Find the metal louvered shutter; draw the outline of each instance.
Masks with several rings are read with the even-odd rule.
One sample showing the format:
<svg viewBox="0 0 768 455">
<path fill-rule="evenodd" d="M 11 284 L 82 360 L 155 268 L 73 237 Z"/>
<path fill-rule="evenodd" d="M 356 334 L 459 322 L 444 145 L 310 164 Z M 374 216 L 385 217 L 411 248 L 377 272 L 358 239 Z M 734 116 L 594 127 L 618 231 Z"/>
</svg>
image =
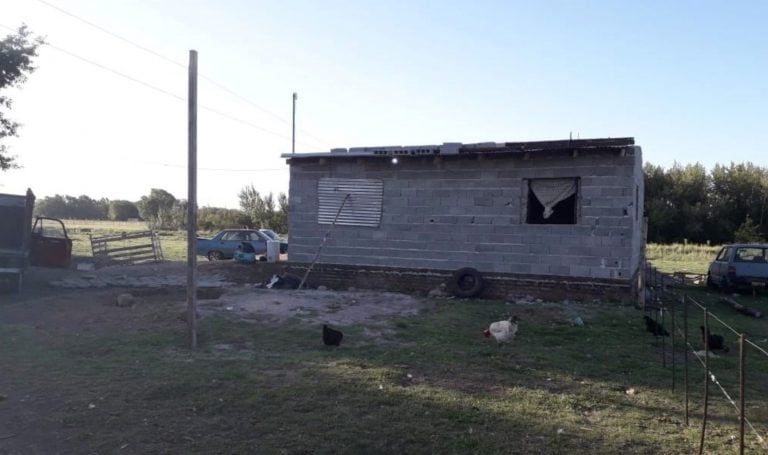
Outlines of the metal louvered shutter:
<svg viewBox="0 0 768 455">
<path fill-rule="evenodd" d="M 383 181 L 374 179 L 321 178 L 318 183 L 318 197 L 319 201 L 318 218 L 318 224 L 332 224 L 347 194 L 351 195 L 340 212 L 336 225 L 378 227 L 381 220 L 383 193 Z"/>
</svg>

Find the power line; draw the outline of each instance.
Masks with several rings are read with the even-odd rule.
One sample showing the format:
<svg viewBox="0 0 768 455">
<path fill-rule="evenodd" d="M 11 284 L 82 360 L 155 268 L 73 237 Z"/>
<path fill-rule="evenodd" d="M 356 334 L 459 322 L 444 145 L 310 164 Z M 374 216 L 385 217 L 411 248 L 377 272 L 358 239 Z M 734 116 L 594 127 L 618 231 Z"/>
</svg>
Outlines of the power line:
<svg viewBox="0 0 768 455">
<path fill-rule="evenodd" d="M 84 57 L 54 45 L 46 42 L 45 45 L 65 54 L 95 66 L 99 68 L 121 77 L 149 88 L 158 92 L 182 101 L 187 101 L 184 97 L 175 94 L 171 92 L 126 74 Z"/>
<path fill-rule="evenodd" d="M 147 47 L 137 43 L 110 30 L 70 12 L 63 9 L 45 0 L 37 0 L 38 2 L 85 24 L 152 55 L 182 68 L 187 68 L 185 64 L 163 55 Z M 203 74 L 199 74 L 200 77 L 221 90 L 280 121 L 286 124 L 291 125 L 289 121 L 239 94 Z M 328 142 L 302 129 L 298 129 L 304 134 L 329 147 Z"/>
<path fill-rule="evenodd" d="M 114 69 L 95 61 L 72 52 L 48 42 L 43 44 L 69 56 L 90 64 L 115 75 L 141 85 L 175 99 L 186 102 L 186 98 L 154 85 Z M 220 116 L 272 135 L 285 139 L 290 140 L 290 136 L 270 130 L 247 120 L 233 116 L 217 109 L 204 105 L 198 104 L 199 108 L 210 112 Z M 15 31 L 15 29 L 6 25 L 0 24 L 0 26 L 9 30 Z M 304 141 L 298 141 L 308 146 L 312 146 Z"/>
<path fill-rule="evenodd" d="M 169 58 L 159 53 L 119 35 L 109 30 L 83 18 L 67 11 L 55 5 L 44 0 L 37 0 L 38 2 L 43 4 L 81 22 L 128 44 L 138 48 L 157 57 L 183 68 L 187 67 L 186 65 Z"/>
<path fill-rule="evenodd" d="M 169 91 L 129 75 L 67 50 L 49 43 L 44 44 L 67 55 L 85 62 L 116 75 L 181 101 L 186 102 L 185 98 Z M 231 115 L 219 110 L 205 105 L 199 104 L 200 109 L 210 112 L 232 121 L 237 122 L 261 131 L 281 138 L 290 140 L 290 136 L 267 129 L 247 120 L 237 117 Z M 310 145 L 303 141 L 299 141 L 306 145 Z"/>
</svg>

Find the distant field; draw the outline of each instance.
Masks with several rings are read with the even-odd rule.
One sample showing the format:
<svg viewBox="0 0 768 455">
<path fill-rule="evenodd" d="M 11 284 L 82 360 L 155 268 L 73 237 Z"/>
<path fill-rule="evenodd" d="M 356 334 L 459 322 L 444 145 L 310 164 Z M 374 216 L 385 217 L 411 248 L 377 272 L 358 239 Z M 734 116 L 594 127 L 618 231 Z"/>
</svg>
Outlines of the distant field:
<svg viewBox="0 0 768 455">
<path fill-rule="evenodd" d="M 656 267 L 663 272 L 668 272 L 683 271 L 691 273 L 706 273 L 709 264 L 722 246 L 716 245 L 711 245 L 681 244 L 648 244 L 646 251 L 648 260 Z"/>
</svg>

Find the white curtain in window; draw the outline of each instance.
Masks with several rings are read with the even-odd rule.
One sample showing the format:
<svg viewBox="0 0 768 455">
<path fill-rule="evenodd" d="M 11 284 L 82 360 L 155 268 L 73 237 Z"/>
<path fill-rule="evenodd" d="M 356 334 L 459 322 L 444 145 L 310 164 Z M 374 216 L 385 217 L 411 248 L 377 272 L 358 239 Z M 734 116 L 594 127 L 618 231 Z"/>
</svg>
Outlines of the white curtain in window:
<svg viewBox="0 0 768 455">
<path fill-rule="evenodd" d="M 531 190 L 539 201 L 544 207 L 543 217 L 546 219 L 552 215 L 554 206 L 560 202 L 576 193 L 577 184 L 574 178 L 566 179 L 552 179 L 530 180 L 530 187 Z"/>
</svg>

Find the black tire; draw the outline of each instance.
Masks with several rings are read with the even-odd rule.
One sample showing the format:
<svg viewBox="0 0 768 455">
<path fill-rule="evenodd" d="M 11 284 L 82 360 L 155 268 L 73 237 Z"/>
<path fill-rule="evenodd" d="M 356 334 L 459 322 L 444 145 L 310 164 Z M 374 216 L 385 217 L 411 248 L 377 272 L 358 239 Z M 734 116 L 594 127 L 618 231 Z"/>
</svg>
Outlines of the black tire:
<svg viewBox="0 0 768 455">
<path fill-rule="evenodd" d="M 223 253 L 219 251 L 214 250 L 208 252 L 207 257 L 209 261 L 218 261 L 223 260 Z"/>
<path fill-rule="evenodd" d="M 449 287 L 453 295 L 457 297 L 466 298 L 474 297 L 480 294 L 484 288 L 484 284 L 482 276 L 476 269 L 467 267 L 456 270 L 457 271 L 453 272 Z"/>
<path fill-rule="evenodd" d="M 713 282 L 710 274 L 708 273 L 707 272 L 706 282 L 706 286 L 710 289 L 716 289 L 717 287 L 714 282 Z"/>
</svg>

